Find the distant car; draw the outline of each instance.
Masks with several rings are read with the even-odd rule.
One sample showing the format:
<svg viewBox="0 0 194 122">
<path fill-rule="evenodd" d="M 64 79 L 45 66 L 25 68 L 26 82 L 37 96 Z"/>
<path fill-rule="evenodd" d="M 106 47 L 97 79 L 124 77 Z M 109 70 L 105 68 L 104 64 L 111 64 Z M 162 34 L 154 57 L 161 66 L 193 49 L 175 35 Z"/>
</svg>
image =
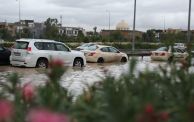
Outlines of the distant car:
<svg viewBox="0 0 194 122">
<path fill-rule="evenodd" d="M 83 51 L 86 57 L 87 62 L 101 63 L 108 62 L 126 62 L 128 61 L 128 57 L 127 54 L 121 52 L 117 49 L 115 47 L 100 45 L 93 45 L 95 46 L 91 46 L 86 50 L 82 50 L 82 53 Z"/>
<path fill-rule="evenodd" d="M 9 64 L 10 62 L 9 58 L 11 54 L 11 51 L 8 49 L 0 45 L 0 64 Z"/>
<path fill-rule="evenodd" d="M 91 46 L 98 45 L 95 43 L 87 43 L 83 44 L 75 49 L 76 50 L 80 51 L 81 50 L 86 50 Z"/>
<path fill-rule="evenodd" d="M 16 40 L 15 44 L 14 44 L 10 58 L 10 61 L 11 65 L 16 66 L 32 67 L 47 68 L 50 61 L 50 59 L 59 59 L 64 62 L 64 65 L 67 66 L 77 66 L 81 67 L 86 65 L 86 61 L 85 57 L 83 53 L 78 51 L 74 51 L 72 50 L 63 43 L 52 40 L 34 39 L 18 39 L 20 40 Z"/>
<path fill-rule="evenodd" d="M 185 47 L 185 44 L 183 43 L 174 43 L 174 46 L 181 47 Z"/>
<path fill-rule="evenodd" d="M 175 48 L 173 48 L 173 51 L 171 47 L 162 47 L 156 50 L 157 51 L 152 51 L 151 54 L 151 58 L 152 60 L 161 61 L 166 61 L 172 59 L 176 60 L 185 59 L 188 57 L 188 54 L 185 49 Z"/>
</svg>

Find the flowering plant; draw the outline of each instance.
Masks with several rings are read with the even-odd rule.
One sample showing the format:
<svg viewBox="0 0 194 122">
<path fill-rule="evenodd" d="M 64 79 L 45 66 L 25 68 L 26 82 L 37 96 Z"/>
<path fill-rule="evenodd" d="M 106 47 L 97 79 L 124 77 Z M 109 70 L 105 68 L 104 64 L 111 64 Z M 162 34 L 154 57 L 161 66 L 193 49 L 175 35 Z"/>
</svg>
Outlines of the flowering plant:
<svg viewBox="0 0 194 122">
<path fill-rule="evenodd" d="M 8 82 L 1 82 L 0 101 L 0 122 L 194 122 L 194 91 L 193 93 L 194 86 L 194 74 L 189 71 L 187 63 L 182 63 L 182 67 L 177 68 L 177 66 L 173 64 L 168 64 L 170 70 L 160 67 L 157 72 L 148 70 L 137 74 L 135 72 L 136 60 L 131 60 L 128 74 L 122 75 L 118 80 L 112 77 L 107 74 L 105 79 L 97 85 L 88 88 L 81 96 L 77 97 L 76 101 L 72 102 L 71 97 L 67 95 L 67 90 L 62 87 L 59 82 L 60 78 L 66 70 L 62 67 L 63 63 L 60 61 L 51 61 L 50 67 L 46 73 L 49 79 L 45 84 L 46 85 L 36 87 L 29 83 L 22 86 L 19 80 L 19 76 L 15 73 L 9 76 Z"/>
</svg>

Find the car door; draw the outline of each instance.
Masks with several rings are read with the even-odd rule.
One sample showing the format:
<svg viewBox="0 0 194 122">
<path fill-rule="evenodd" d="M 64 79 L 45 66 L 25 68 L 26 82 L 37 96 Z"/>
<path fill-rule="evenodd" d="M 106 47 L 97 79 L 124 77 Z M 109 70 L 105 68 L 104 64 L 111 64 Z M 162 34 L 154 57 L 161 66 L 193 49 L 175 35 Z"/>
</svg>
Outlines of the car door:
<svg viewBox="0 0 194 122">
<path fill-rule="evenodd" d="M 39 52 L 39 56 L 42 57 L 47 57 L 50 61 L 50 59 L 54 59 L 57 58 L 56 47 L 55 49 L 55 44 L 51 42 L 43 42 L 42 45 L 43 45 L 43 49 L 40 51 Z"/>
<path fill-rule="evenodd" d="M 65 65 L 69 66 L 73 63 L 74 59 L 74 57 L 71 52 L 69 48 L 63 44 L 59 43 L 55 43 L 57 54 L 57 58 L 61 60 L 65 63 Z"/>
<path fill-rule="evenodd" d="M 101 49 L 100 47 L 101 54 L 100 52 L 99 57 L 102 57 L 103 58 L 105 62 L 111 62 L 112 61 L 110 52 L 109 51 L 108 47 L 102 47 Z"/>
<path fill-rule="evenodd" d="M 112 61 L 120 61 L 122 57 L 120 54 L 120 53 L 117 49 L 113 47 L 109 47 L 110 56 Z"/>
</svg>

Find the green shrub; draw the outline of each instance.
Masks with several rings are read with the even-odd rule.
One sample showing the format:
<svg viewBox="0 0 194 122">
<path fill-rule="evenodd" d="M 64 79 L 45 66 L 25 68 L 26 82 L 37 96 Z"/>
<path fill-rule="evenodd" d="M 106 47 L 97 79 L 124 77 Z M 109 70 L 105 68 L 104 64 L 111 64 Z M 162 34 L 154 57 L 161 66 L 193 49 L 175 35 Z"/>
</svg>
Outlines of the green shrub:
<svg viewBox="0 0 194 122">
<path fill-rule="evenodd" d="M 71 102 L 71 96 L 68 96 L 67 91 L 61 86 L 59 81 L 65 70 L 62 66 L 62 62 L 57 60 L 51 62 L 50 69 L 46 70 L 46 74 L 49 80 L 44 85 L 33 88 L 29 82 L 22 87 L 18 75 L 14 73 L 8 77 L 10 79 L 6 82 L 1 82 L 0 101 L 0 121 L 7 122 L 60 122 L 193 122 L 194 120 L 193 113 L 194 115 L 194 73 L 189 70 L 190 66 L 187 61 L 183 61 L 179 67 L 172 62 L 163 67 L 160 67 L 152 71 L 147 70 L 142 72 L 136 72 L 136 60 L 131 59 L 129 67 L 129 72 L 123 74 L 120 78 L 116 79 L 108 74 L 105 69 L 104 72 L 106 78 L 96 85 L 89 87 L 87 91 L 85 91 L 83 95 L 77 97 L 76 101 Z"/>
<path fill-rule="evenodd" d="M 14 42 L 3 42 L 5 43 L 0 43 L 0 45 L 3 45 L 4 47 L 11 48 L 14 44 Z"/>
</svg>

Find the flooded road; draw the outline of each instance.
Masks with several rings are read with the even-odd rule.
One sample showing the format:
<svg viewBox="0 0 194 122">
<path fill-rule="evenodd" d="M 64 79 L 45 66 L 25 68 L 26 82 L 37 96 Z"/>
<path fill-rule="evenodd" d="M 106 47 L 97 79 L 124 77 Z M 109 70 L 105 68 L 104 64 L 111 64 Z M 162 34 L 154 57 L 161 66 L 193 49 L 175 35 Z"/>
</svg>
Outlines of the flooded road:
<svg viewBox="0 0 194 122">
<path fill-rule="evenodd" d="M 66 73 L 62 76 L 61 83 L 62 86 L 68 89 L 70 95 L 76 96 L 82 94 L 83 90 L 92 85 L 101 81 L 105 78 L 105 72 L 110 75 L 115 77 L 116 78 L 120 77 L 122 73 L 127 73 L 129 68 L 129 63 L 110 63 L 100 64 L 92 63 L 88 63 L 87 66 L 82 69 L 75 68 L 69 67 Z M 16 72 L 20 74 L 21 78 L 20 79 L 22 83 L 30 82 L 34 85 L 39 85 L 43 84 L 48 80 L 46 74 L 45 76 L 44 72 L 39 69 L 33 68 L 23 68 L 7 66 L 0 66 L 0 81 L 4 81 L 6 80 L 4 76 L 9 73 Z M 165 62 L 154 62 L 150 60 L 150 57 L 146 57 L 142 58 L 138 57 L 139 58 L 135 58 L 138 60 L 136 68 L 136 72 L 143 71 L 147 69 L 151 70 L 155 70 L 160 65 L 164 65 L 167 63 Z"/>
</svg>

